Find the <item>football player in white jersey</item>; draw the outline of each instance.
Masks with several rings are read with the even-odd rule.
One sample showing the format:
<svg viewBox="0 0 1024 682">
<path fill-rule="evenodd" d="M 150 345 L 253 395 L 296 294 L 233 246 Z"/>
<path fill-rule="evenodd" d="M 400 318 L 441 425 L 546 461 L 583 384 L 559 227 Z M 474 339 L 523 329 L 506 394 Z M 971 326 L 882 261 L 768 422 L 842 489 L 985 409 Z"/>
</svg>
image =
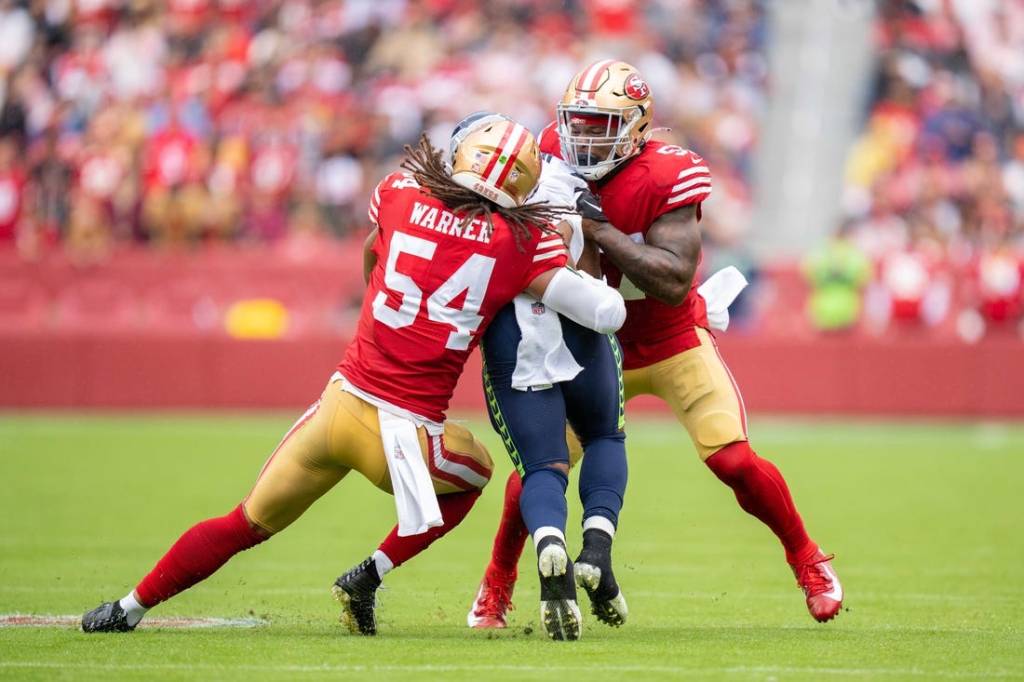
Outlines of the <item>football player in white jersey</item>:
<svg viewBox="0 0 1024 682">
<path fill-rule="evenodd" d="M 576 640 L 581 634 L 581 620 L 576 598 L 576 581 L 588 591 L 594 615 L 607 624 L 622 625 L 628 610 L 611 568 L 611 546 L 625 490 L 627 474 L 625 444 L 621 355 L 614 335 L 599 334 L 562 317 L 534 297 L 524 293 L 498 313 L 480 345 L 484 361 L 484 386 L 491 423 L 501 437 L 519 475 L 510 478 L 508 485 L 522 485 L 520 510 L 537 551 L 541 588 L 541 622 L 552 639 Z M 578 262 L 584 249 L 580 217 L 576 212 L 576 190 L 586 186 L 560 158 L 544 157 L 540 181 L 529 200 L 564 209 L 559 226 L 571 265 Z M 573 565 L 564 543 L 567 509 L 565 494 L 571 455 L 565 439 L 551 439 L 552 432 L 564 432 L 567 423 L 573 427 L 587 455 L 581 467 L 579 493 L 583 508 L 583 548 Z M 466 620 L 471 627 L 502 627 L 511 594 L 483 583 Z M 454 131 L 450 148 L 454 150 L 463 136 L 501 116 L 480 111 L 464 119 Z M 515 572 L 519 553 L 500 566 L 488 570 Z M 502 599 L 502 604 L 481 603 L 485 599 Z"/>
</svg>

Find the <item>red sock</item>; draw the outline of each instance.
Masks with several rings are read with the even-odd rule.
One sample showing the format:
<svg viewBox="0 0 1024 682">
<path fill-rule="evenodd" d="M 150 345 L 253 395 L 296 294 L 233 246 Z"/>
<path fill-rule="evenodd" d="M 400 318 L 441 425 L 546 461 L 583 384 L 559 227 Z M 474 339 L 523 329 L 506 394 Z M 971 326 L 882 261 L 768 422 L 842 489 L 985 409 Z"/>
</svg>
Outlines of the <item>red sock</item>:
<svg viewBox="0 0 1024 682">
<path fill-rule="evenodd" d="M 256 530 L 249 523 L 240 505 L 227 515 L 202 521 L 184 533 L 135 589 L 140 603 L 150 608 L 168 599 L 212 575 L 233 556 L 264 541 L 269 536 Z"/>
<path fill-rule="evenodd" d="M 378 548 L 389 558 L 396 568 L 423 551 L 436 540 L 449 532 L 461 523 L 482 493 L 479 489 L 465 492 L 439 495 L 438 501 L 444 523 L 440 526 L 431 528 L 424 533 L 410 536 L 399 537 L 397 524 Z"/>
<path fill-rule="evenodd" d="M 520 499 L 522 491 L 522 480 L 518 472 L 513 470 L 510 474 L 506 484 L 503 508 L 498 530 L 493 544 L 491 562 L 492 567 L 502 572 L 515 574 L 529 532 L 522 518 L 520 507 Z"/>
<path fill-rule="evenodd" d="M 778 469 L 770 462 L 757 456 L 747 442 L 743 441 L 728 445 L 707 459 L 706 463 L 719 479 L 732 488 L 742 509 L 764 522 L 778 537 L 785 548 L 787 559 L 791 563 L 808 558 L 818 549 L 807 534 L 802 520 L 796 509 L 785 481 Z"/>
</svg>

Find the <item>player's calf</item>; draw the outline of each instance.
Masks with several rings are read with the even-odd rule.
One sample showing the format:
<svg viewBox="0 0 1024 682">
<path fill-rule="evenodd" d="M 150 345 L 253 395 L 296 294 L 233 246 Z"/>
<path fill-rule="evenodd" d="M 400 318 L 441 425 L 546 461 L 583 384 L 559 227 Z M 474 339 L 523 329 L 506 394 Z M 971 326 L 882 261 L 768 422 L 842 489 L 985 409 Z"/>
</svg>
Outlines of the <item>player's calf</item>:
<svg viewBox="0 0 1024 682">
<path fill-rule="evenodd" d="M 611 551 L 614 526 L 601 516 L 586 520 L 584 525 L 583 546 L 574 566 L 576 583 L 586 591 L 591 603 L 591 612 L 599 621 L 613 627 L 619 627 L 626 622 L 628 614 L 628 606 L 612 570 Z"/>
</svg>

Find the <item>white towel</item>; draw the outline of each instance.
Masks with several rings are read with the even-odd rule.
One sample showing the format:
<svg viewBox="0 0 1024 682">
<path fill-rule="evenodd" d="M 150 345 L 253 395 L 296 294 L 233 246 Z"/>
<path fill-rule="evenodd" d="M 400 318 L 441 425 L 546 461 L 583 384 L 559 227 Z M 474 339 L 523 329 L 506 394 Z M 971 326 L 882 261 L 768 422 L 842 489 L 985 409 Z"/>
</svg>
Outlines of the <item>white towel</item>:
<svg viewBox="0 0 1024 682">
<path fill-rule="evenodd" d="M 721 331 L 726 331 L 730 321 L 728 307 L 748 284 L 743 274 L 735 266 L 728 266 L 716 272 L 698 287 L 698 293 L 705 299 L 709 324 L 711 328 Z"/>
<path fill-rule="evenodd" d="M 431 528 L 443 525 L 443 520 L 432 482 L 419 442 L 416 425 L 409 419 L 378 409 L 382 443 L 389 468 L 398 520 L 398 536 L 406 536 L 420 534 Z"/>
<path fill-rule="evenodd" d="M 559 315 L 540 302 L 525 294 L 520 294 L 514 298 L 514 308 L 521 336 L 517 349 L 517 359 L 510 386 L 516 390 L 525 391 L 531 388 L 538 389 L 574 379 L 583 369 L 576 361 L 564 341 Z"/>
</svg>

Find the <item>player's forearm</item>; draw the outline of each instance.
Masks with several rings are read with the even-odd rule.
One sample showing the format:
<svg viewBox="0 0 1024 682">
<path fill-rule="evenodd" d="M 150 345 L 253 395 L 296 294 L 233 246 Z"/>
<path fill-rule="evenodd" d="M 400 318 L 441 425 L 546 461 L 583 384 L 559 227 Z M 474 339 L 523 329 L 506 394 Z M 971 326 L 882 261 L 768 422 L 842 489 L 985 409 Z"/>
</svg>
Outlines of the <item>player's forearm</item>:
<svg viewBox="0 0 1024 682">
<path fill-rule="evenodd" d="M 636 243 L 631 238 L 607 223 L 607 227 L 591 231 L 591 237 L 623 274 L 648 295 L 670 305 L 677 305 L 683 301 L 690 290 L 697 266 L 696 259 L 681 259 L 678 255 L 660 247 Z"/>
<path fill-rule="evenodd" d="M 589 240 L 584 243 L 583 251 L 576 264 L 576 269 L 586 273 L 591 276 L 600 279 L 602 275 L 600 263 L 600 253 L 595 243 Z"/>
<path fill-rule="evenodd" d="M 363 265 L 364 283 L 369 284 L 370 275 L 377 262 L 377 257 L 373 249 L 373 245 L 377 237 L 377 229 L 375 228 L 368 236 L 364 242 L 363 251 Z"/>
</svg>

